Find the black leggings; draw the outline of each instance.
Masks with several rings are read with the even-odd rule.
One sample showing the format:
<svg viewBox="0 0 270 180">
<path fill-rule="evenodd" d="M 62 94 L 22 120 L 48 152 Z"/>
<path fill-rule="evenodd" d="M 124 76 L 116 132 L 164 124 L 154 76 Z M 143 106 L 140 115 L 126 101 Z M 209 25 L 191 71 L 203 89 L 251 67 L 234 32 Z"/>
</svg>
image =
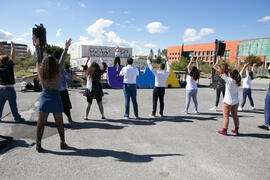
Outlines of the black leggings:
<svg viewBox="0 0 270 180">
<path fill-rule="evenodd" d="M 223 95 L 223 99 L 225 95 L 225 86 L 220 87 L 216 88 L 216 102 L 215 106 L 217 107 L 219 103 L 220 96 L 221 92 Z"/>
<path fill-rule="evenodd" d="M 120 61 L 121 63 L 120 58 L 121 57 L 115 57 L 114 62 L 114 67 L 118 66 L 116 65 L 118 64 L 119 68 L 121 66 Z"/>
</svg>

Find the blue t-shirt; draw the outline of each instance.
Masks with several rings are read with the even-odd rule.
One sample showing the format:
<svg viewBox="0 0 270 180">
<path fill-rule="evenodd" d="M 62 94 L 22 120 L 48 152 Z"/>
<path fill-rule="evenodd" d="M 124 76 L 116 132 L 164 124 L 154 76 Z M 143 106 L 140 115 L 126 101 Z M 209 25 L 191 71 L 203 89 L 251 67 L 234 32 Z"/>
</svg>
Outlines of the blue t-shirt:
<svg viewBox="0 0 270 180">
<path fill-rule="evenodd" d="M 71 78 L 71 74 L 70 73 L 65 71 L 66 70 L 62 70 L 60 74 L 59 85 L 59 91 L 63 91 L 67 89 L 67 80 L 68 82 Z"/>
</svg>

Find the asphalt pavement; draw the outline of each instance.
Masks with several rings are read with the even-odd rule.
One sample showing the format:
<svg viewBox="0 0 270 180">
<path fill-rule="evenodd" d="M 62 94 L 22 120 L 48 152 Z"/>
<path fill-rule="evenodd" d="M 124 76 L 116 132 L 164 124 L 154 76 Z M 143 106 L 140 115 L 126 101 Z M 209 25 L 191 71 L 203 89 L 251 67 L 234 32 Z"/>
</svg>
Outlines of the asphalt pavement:
<svg viewBox="0 0 270 180">
<path fill-rule="evenodd" d="M 221 136 L 216 132 L 222 128 L 223 122 L 221 101 L 217 112 L 208 111 L 215 103 L 215 90 L 205 87 L 199 88 L 198 93 L 199 110 L 200 114 L 198 115 L 192 113 L 194 107 L 192 101 L 189 110 L 190 114 L 184 116 L 181 112 L 185 106 L 185 88 L 174 88 L 166 89 L 164 118 L 159 117 L 153 118 L 149 117 L 152 109 L 152 89 L 138 89 L 137 93 L 140 119 L 134 119 L 132 104 L 130 112 L 131 119 L 127 120 L 123 119 L 124 111 L 124 98 L 122 89 L 104 89 L 105 95 L 103 100 L 106 120 L 102 120 L 95 100 L 93 103 L 88 120 L 83 120 L 87 103 L 85 98 L 82 94 L 83 89 L 69 89 L 72 105 L 72 116 L 75 123 L 69 124 L 64 115 L 66 142 L 70 147 L 66 150 L 60 150 L 60 140 L 54 122 L 53 116 L 50 115 L 45 130 L 42 145 L 45 150 L 44 153 L 37 153 L 35 149 L 36 123 L 38 114 L 37 110 L 40 93 L 32 92 L 20 92 L 20 86 L 17 87 L 17 95 L 18 107 L 22 115 L 26 119 L 25 123 L 15 123 L 10 113 L 8 104 L 6 104 L 3 115 L 3 120 L 0 124 L 0 134 L 14 137 L 13 143 L 0 151 L 0 179 L 70 179 L 148 179 L 213 179 L 266 180 L 270 179 L 270 131 L 264 131 L 256 127 L 264 123 L 264 99 L 267 92 L 269 80 L 254 80 L 253 85 L 253 95 L 256 111 L 251 111 L 248 99 L 243 112 L 239 112 L 240 126 L 240 136 L 234 136 L 230 131 L 228 136 Z M 207 85 L 210 80 L 202 79 L 199 83 Z M 229 130 L 234 129 L 232 118 L 230 121 Z M 240 101 L 242 98 L 242 88 L 239 92 Z"/>
</svg>

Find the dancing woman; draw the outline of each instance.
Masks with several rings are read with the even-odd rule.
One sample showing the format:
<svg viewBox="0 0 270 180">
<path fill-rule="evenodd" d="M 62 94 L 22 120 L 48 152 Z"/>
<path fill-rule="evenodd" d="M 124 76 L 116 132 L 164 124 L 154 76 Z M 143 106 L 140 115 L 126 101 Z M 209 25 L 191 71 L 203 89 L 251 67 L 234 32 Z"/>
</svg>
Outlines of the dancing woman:
<svg viewBox="0 0 270 180">
<path fill-rule="evenodd" d="M 196 59 L 196 66 L 193 66 L 191 69 L 191 66 L 193 62 L 193 57 L 191 57 L 191 59 L 187 67 L 188 74 L 186 80 L 187 84 L 186 85 L 186 105 L 185 109 L 183 113 L 186 114 L 188 114 L 188 111 L 191 99 L 192 97 L 195 106 L 194 113 L 198 114 L 198 109 L 197 94 L 198 90 L 197 89 L 197 85 L 196 81 L 200 78 L 199 65 L 198 61 Z"/>
<path fill-rule="evenodd" d="M 224 121 L 222 130 L 217 132 L 223 135 L 227 135 L 227 131 L 229 123 L 229 115 L 231 114 L 234 121 L 235 129 L 231 131 L 236 135 L 240 134 L 239 133 L 239 119 L 237 114 L 237 110 L 239 102 L 238 93 L 239 87 L 241 84 L 241 77 L 238 71 L 239 70 L 233 69 L 235 70 L 229 70 L 228 75 L 225 73 L 225 69 L 224 69 L 219 65 L 219 61 L 220 57 L 218 57 L 218 59 L 216 63 L 213 68 L 219 72 L 222 76 L 222 79 L 226 82 L 225 87 L 226 88 L 225 92 L 225 96 L 223 100 L 223 115 Z"/>
<path fill-rule="evenodd" d="M 218 78 L 219 78 L 217 82 L 216 91 L 216 99 L 215 106 L 212 108 L 208 110 L 213 111 L 217 111 L 217 108 L 219 103 L 221 92 L 223 96 L 224 99 L 225 93 L 225 84 L 226 84 L 225 82 L 219 74 Z M 225 72 L 228 76 L 228 64 L 224 63 L 226 64 L 221 65 L 222 67 L 223 70 L 224 68 L 224 74 Z"/>
<path fill-rule="evenodd" d="M 254 104 L 252 96 L 252 81 L 254 78 L 254 69 L 256 65 L 257 64 L 253 64 L 252 69 L 250 70 L 246 69 L 249 67 L 249 63 L 246 63 L 240 73 L 240 74 L 242 78 L 245 70 L 246 72 L 246 76 L 247 77 L 243 78 L 243 96 L 242 103 L 239 107 L 238 110 L 242 111 L 244 106 L 245 105 L 247 96 L 248 96 L 250 102 L 251 108 L 251 110 L 255 110 L 254 105 Z"/>
<path fill-rule="evenodd" d="M 36 49 L 37 56 L 38 72 L 39 79 L 42 86 L 43 90 L 40 96 L 40 103 L 38 109 L 39 113 L 37 125 L 37 135 L 36 150 L 40 153 L 43 149 L 41 145 L 42 136 L 43 136 L 44 129 L 49 113 L 53 113 L 57 128 L 61 140 L 60 147 L 62 149 L 66 149 L 67 145 L 65 141 L 64 128 L 62 112 L 63 114 L 63 107 L 59 90 L 59 84 L 60 72 L 63 71 L 65 58 L 69 47 L 72 41 L 70 38 L 65 44 L 65 49 L 61 56 L 60 60 L 57 62 L 56 58 L 52 56 L 46 56 L 41 60 L 41 53 L 39 47 L 39 39 L 33 35 L 33 43 Z"/>
<path fill-rule="evenodd" d="M 88 118 L 88 114 L 89 114 L 93 99 L 96 99 L 101 115 L 101 119 L 106 119 L 104 115 L 104 110 L 102 102 L 102 98 L 104 95 L 101 83 L 100 84 L 101 77 L 106 71 L 107 66 L 106 65 L 103 61 L 101 57 L 100 59 L 102 64 L 102 70 L 97 62 L 92 62 L 86 73 L 87 77 L 87 87 L 86 94 L 88 105 L 86 109 L 86 115 L 84 119 L 87 120 Z"/>
<path fill-rule="evenodd" d="M 114 63 L 114 67 L 118 66 L 117 65 L 118 63 L 119 68 L 121 66 L 121 62 L 120 57 L 121 54 L 120 49 L 118 46 L 115 50 L 115 56 Z"/>
<path fill-rule="evenodd" d="M 10 108 L 15 121 L 16 122 L 20 122 L 24 121 L 24 120 L 18 112 L 17 104 L 16 99 L 16 92 L 14 87 L 15 81 L 14 73 L 15 57 L 15 49 L 14 44 L 15 43 L 11 42 L 11 56 L 5 55 L 4 56 L 4 52 L 2 52 L 4 48 L 5 47 L 0 44 L 0 51 L 1 55 L 0 56 L 0 121 L 1 121 L 3 109 L 6 102 L 7 101 L 9 102 Z"/>
</svg>

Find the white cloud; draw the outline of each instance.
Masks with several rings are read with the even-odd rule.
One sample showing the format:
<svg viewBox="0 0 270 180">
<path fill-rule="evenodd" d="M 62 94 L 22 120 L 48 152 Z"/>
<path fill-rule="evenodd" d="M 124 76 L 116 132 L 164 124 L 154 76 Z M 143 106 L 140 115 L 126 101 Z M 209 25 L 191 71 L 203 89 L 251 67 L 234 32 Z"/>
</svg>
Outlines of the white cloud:
<svg viewBox="0 0 270 180">
<path fill-rule="evenodd" d="M 266 16 L 258 20 L 258 22 L 262 22 L 263 23 L 269 21 L 270 21 L 270 16 Z"/>
<path fill-rule="evenodd" d="M 83 3 L 79 2 L 79 6 L 83 8 L 86 8 L 86 5 Z"/>
<path fill-rule="evenodd" d="M 61 36 L 61 28 L 59 28 L 56 33 L 56 36 L 57 38 Z"/>
<path fill-rule="evenodd" d="M 163 26 L 162 23 L 158 22 L 152 22 L 146 25 L 147 30 L 148 28 L 149 33 L 153 34 L 158 33 L 160 33 L 168 29 L 168 28 L 167 26 Z"/>
<path fill-rule="evenodd" d="M 0 39 L 1 41 L 6 40 L 12 40 L 13 36 L 10 32 L 5 31 L 1 29 L 0 30 Z"/>
<path fill-rule="evenodd" d="M 149 44 L 144 44 L 144 47 L 149 48 L 156 48 L 158 46 L 156 44 L 148 43 Z"/>
<path fill-rule="evenodd" d="M 16 43 L 25 43 L 27 42 L 27 38 L 31 37 L 30 36 L 30 32 L 27 32 L 22 34 L 18 36 L 16 36 L 9 32 L 5 31 L 1 29 L 0 30 L 0 41 L 14 41 Z"/>
<path fill-rule="evenodd" d="M 192 42 L 201 40 L 204 36 L 211 34 L 215 32 L 214 29 L 208 28 L 203 28 L 199 30 L 201 31 L 197 32 L 197 30 L 190 28 L 189 28 L 185 30 L 184 34 L 182 40 L 183 38 L 183 42 Z"/>
<path fill-rule="evenodd" d="M 36 8 L 35 13 L 40 14 L 47 14 L 48 12 L 44 9 L 37 9 Z"/>
<path fill-rule="evenodd" d="M 112 31 L 107 31 L 106 28 L 108 28 L 114 23 L 112 20 L 100 18 L 95 22 L 89 26 L 86 30 L 89 35 L 93 37 L 92 39 L 86 36 L 80 36 L 79 41 L 80 42 L 75 42 L 73 43 L 73 47 L 82 44 L 87 45 L 116 46 L 125 47 L 129 47 L 133 48 L 134 53 L 138 54 L 142 54 L 143 50 L 137 41 L 130 41 L 130 42 L 123 39 L 114 32 Z"/>
<path fill-rule="evenodd" d="M 123 14 L 129 14 L 129 12 L 128 11 L 124 11 Z"/>
</svg>

